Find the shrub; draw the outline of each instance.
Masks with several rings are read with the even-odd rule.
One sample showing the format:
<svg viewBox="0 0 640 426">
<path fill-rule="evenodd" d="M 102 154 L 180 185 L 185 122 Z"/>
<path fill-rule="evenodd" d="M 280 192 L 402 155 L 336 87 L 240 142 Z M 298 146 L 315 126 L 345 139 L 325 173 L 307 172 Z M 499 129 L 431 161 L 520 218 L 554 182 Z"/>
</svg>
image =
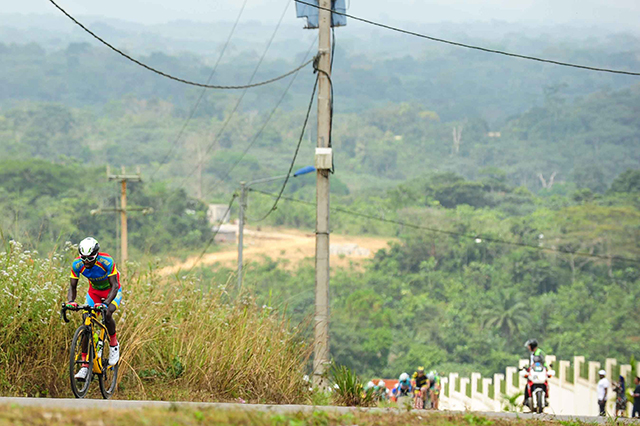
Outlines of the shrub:
<svg viewBox="0 0 640 426">
<path fill-rule="evenodd" d="M 330 372 L 332 380 L 334 384 L 333 394 L 333 398 L 336 405 L 351 406 L 361 406 L 366 407 L 375 405 L 374 388 L 365 389 L 363 384 L 359 377 L 351 370 L 345 366 L 339 366 L 333 365 Z"/>
</svg>

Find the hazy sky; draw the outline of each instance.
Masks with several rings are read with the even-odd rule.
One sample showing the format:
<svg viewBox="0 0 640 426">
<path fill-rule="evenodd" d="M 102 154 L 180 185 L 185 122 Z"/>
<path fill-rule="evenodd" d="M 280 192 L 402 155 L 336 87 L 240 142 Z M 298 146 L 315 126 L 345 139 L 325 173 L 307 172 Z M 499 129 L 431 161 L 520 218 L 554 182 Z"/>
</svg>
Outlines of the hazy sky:
<svg viewBox="0 0 640 426">
<path fill-rule="evenodd" d="M 640 14 L 640 0 L 410 0 L 346 0 L 351 3 L 349 12 L 355 15 L 392 22 L 404 21 L 433 22 L 451 21 L 455 22 L 500 20 L 536 24 L 596 24 L 613 30 L 631 28 L 637 25 Z M 72 14 L 100 16 L 150 24 L 162 23 L 173 20 L 186 19 L 208 22 L 234 19 L 242 0 L 55 0 Z M 243 20 L 274 21 L 279 16 L 287 0 L 249 0 Z M 59 13 L 48 0 L 2 0 L 1 13 L 35 13 L 52 14 Z M 292 5 L 285 22 L 296 23 Z"/>
</svg>

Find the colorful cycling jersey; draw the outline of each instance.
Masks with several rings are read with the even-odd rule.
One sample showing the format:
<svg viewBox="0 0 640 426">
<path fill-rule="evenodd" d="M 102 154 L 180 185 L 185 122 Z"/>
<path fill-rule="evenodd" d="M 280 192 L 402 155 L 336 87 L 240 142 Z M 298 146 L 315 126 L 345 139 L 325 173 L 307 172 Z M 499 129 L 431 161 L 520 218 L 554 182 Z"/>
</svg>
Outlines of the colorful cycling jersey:
<svg viewBox="0 0 640 426">
<path fill-rule="evenodd" d="M 431 381 L 430 386 L 431 389 L 435 389 L 436 387 L 436 385 L 440 385 L 440 377 L 435 375 L 434 380 Z"/>
<path fill-rule="evenodd" d="M 105 253 L 99 253 L 93 267 L 87 268 L 79 257 L 73 261 L 71 269 L 71 278 L 75 279 L 79 279 L 80 275 L 85 276 L 89 281 L 90 287 L 96 290 L 105 290 L 111 287 L 108 277 L 116 275 L 117 277 L 119 274 L 114 261 L 112 257 Z"/>
<path fill-rule="evenodd" d="M 399 396 L 405 396 L 410 394 L 413 392 L 413 388 L 410 382 L 408 381 L 404 382 L 400 381 L 396 386 L 396 394 Z"/>
<path fill-rule="evenodd" d="M 413 375 L 413 379 L 415 380 L 417 389 L 421 389 L 422 387 L 426 386 L 428 379 L 426 374 L 418 375 L 417 371 Z"/>
</svg>

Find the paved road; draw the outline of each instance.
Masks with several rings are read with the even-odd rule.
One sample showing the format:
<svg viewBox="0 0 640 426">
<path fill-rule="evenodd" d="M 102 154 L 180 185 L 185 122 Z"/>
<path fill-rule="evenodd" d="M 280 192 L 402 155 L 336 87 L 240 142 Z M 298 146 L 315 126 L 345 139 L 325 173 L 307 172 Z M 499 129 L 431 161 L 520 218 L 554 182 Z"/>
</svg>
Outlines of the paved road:
<svg viewBox="0 0 640 426">
<path fill-rule="evenodd" d="M 361 408 L 326 406 L 290 405 L 273 405 L 220 403 L 181 402 L 151 401 L 117 400 L 88 399 L 36 398 L 0 397 L 0 406 L 6 405 L 34 406 L 61 409 L 119 409 L 168 408 L 177 406 L 187 408 L 203 408 L 224 410 L 269 412 L 278 413 L 312 412 L 318 410 L 342 414 L 354 411 L 368 411 L 376 413 L 396 413 L 398 409 L 366 408 Z M 576 420 L 586 423 L 593 423 L 604 424 L 609 423 L 611 419 L 600 417 L 574 416 L 555 416 L 551 414 L 544 414 L 540 415 L 517 413 L 477 412 L 476 415 L 495 418 L 517 419 L 515 418 L 566 421 Z M 636 420 L 626 419 L 619 419 L 619 422 L 630 423 L 640 423 Z M 435 413 L 432 411 L 424 411 L 425 415 Z"/>
</svg>

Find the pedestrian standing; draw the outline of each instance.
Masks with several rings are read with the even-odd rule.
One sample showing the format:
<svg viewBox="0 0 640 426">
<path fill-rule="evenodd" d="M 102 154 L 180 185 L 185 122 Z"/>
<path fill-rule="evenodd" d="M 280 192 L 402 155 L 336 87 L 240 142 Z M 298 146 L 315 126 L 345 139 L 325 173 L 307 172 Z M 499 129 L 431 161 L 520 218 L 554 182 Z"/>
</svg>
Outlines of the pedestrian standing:
<svg viewBox="0 0 640 426">
<path fill-rule="evenodd" d="M 627 409 L 626 384 L 624 376 L 620 375 L 618 383 L 613 383 L 613 388 L 616 393 L 616 417 L 625 417 Z"/>
<path fill-rule="evenodd" d="M 609 390 L 611 386 L 609 381 L 606 377 L 606 373 L 605 370 L 600 370 L 599 373 L 600 379 L 597 385 L 597 394 L 599 410 L 599 416 L 606 416 L 606 409 L 607 395 Z"/>
<path fill-rule="evenodd" d="M 635 377 L 634 380 L 636 386 L 634 391 L 633 393 L 634 401 L 632 413 L 632 418 L 640 417 L 640 377 Z"/>
</svg>

